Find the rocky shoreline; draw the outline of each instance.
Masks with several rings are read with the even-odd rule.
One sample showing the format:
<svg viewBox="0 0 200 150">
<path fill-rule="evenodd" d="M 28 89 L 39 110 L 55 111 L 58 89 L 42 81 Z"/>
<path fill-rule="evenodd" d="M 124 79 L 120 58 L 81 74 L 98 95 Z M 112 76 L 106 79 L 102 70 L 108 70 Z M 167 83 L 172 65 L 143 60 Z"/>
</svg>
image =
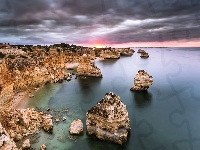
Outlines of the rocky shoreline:
<svg viewBox="0 0 200 150">
<path fill-rule="evenodd" d="M 96 67 L 94 62 L 97 57 L 100 59 L 117 59 L 121 56 L 131 56 L 135 52 L 129 48 L 113 49 L 109 48 L 103 49 L 99 52 L 89 48 L 83 49 L 77 49 L 76 52 L 70 51 L 63 48 L 48 47 L 38 48 L 28 49 L 31 47 L 22 49 L 15 49 L 15 51 L 9 50 L 1 50 L 0 53 L 5 52 L 5 58 L 0 60 L 0 140 L 0 148 L 7 149 L 18 149 L 15 142 L 21 140 L 27 136 L 35 134 L 39 132 L 41 128 L 45 131 L 51 133 L 53 128 L 53 116 L 46 113 L 37 111 L 33 108 L 21 109 L 15 109 L 20 106 L 20 102 L 25 98 L 24 102 L 29 97 L 33 97 L 35 92 L 41 87 L 49 83 L 60 83 L 65 80 L 70 81 L 72 77 L 72 73 L 67 73 L 65 69 L 72 69 L 77 66 L 76 78 L 80 77 L 103 77 L 100 68 Z M 106 94 L 104 98 L 86 113 L 86 133 L 90 135 L 94 134 L 98 139 L 110 141 L 120 144 L 122 144 L 127 141 L 127 137 L 130 130 L 130 121 L 128 117 L 128 113 L 125 105 L 121 102 L 120 97 L 111 92 Z M 134 80 L 134 85 L 130 90 L 147 90 L 153 81 L 151 76 L 149 76 L 145 71 L 139 70 Z M 70 134 L 79 134 L 83 133 L 83 124 L 80 119 L 73 121 L 69 130 Z M 30 140 L 25 140 L 22 146 L 22 149 L 30 148 Z M 67 119 L 63 117 L 64 118 L 54 118 L 54 122 L 58 123 Z M 141 56 L 149 53 L 145 53 L 141 49 Z M 40 149 L 46 149 L 46 145 L 42 145 Z M 148 82 L 145 81 L 148 76 Z M 137 82 L 142 79 L 143 81 Z"/>
</svg>

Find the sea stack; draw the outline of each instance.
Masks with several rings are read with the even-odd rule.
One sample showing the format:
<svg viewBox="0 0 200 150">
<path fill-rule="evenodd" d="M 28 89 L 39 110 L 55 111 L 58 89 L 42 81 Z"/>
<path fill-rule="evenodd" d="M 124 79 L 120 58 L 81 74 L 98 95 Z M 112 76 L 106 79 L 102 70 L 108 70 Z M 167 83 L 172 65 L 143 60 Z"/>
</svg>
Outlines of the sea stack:
<svg viewBox="0 0 200 150">
<path fill-rule="evenodd" d="M 146 52 L 141 53 L 141 56 L 139 57 L 144 58 L 148 58 L 149 56 L 150 55 Z"/>
<path fill-rule="evenodd" d="M 134 91 L 144 91 L 148 89 L 150 85 L 151 86 L 153 82 L 152 76 L 151 76 L 146 72 L 143 70 L 139 70 L 134 79 L 134 86 L 130 88 L 132 89 L 129 90 Z"/>
<path fill-rule="evenodd" d="M 86 133 L 89 135 L 96 135 L 96 137 L 102 140 L 105 140 L 114 142 L 120 144 L 122 144 L 127 141 L 128 132 L 130 131 L 130 121 L 128 117 L 128 113 L 126 109 L 126 105 L 125 105 L 121 102 L 120 97 L 111 92 L 110 93 L 106 93 L 104 98 L 100 101 L 97 104 L 97 105 L 88 110 L 86 114 Z"/>
<path fill-rule="evenodd" d="M 101 70 L 92 63 L 88 58 L 86 54 L 82 54 L 84 55 L 80 58 L 79 66 L 78 64 L 77 70 L 76 77 L 102 77 Z"/>
</svg>

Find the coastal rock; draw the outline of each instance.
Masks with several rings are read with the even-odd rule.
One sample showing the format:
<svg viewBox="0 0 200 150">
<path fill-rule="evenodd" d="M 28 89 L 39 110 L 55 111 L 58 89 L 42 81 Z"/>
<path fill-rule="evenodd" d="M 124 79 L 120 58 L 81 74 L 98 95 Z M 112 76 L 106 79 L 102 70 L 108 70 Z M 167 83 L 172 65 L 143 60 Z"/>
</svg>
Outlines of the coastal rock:
<svg viewBox="0 0 200 150">
<path fill-rule="evenodd" d="M 104 98 L 99 102 L 98 102 L 96 106 L 92 107 L 91 109 L 87 111 L 86 116 L 87 117 L 86 122 L 87 129 L 86 133 L 89 135 L 96 135 L 96 137 L 102 140 L 106 140 L 114 142 L 120 144 L 122 144 L 127 141 L 128 132 L 130 131 L 130 121 L 128 117 L 128 113 L 126 109 L 126 105 L 125 105 L 121 102 L 120 97 L 111 92 L 110 93 L 106 93 Z"/>
<path fill-rule="evenodd" d="M 83 124 L 81 120 L 79 119 L 75 120 L 71 123 L 71 125 L 69 129 L 70 134 L 77 134 L 78 135 L 83 133 Z"/>
<path fill-rule="evenodd" d="M 27 139 L 23 142 L 22 146 L 22 150 L 29 149 L 31 147 L 30 142 L 30 141 L 31 140 Z"/>
<path fill-rule="evenodd" d="M 141 53 L 141 56 L 140 57 L 144 58 L 148 58 L 149 56 L 150 55 L 146 52 Z"/>
<path fill-rule="evenodd" d="M 120 57 L 120 52 L 118 50 L 112 49 L 114 50 L 102 50 L 100 53 L 100 58 L 109 59 L 119 59 Z"/>
<path fill-rule="evenodd" d="M 119 51 L 121 56 L 132 56 L 135 51 L 133 49 L 127 48 L 118 48 L 117 50 Z"/>
<path fill-rule="evenodd" d="M 77 70 L 76 77 L 102 77 L 101 70 L 97 67 L 88 59 L 86 54 L 84 54 L 80 59 L 79 66 L 78 64 Z"/>
<path fill-rule="evenodd" d="M 54 118 L 50 115 L 46 115 L 42 116 L 42 121 L 43 119 L 42 123 L 42 127 L 45 131 L 50 132 L 52 131 L 53 127 L 53 123 L 52 118 Z"/>
<path fill-rule="evenodd" d="M 12 139 L 13 137 L 14 141 L 16 141 L 20 140 L 29 135 L 31 135 L 39 132 L 42 125 L 45 131 L 47 131 L 51 130 L 53 126 L 51 117 L 53 116 L 38 112 L 33 109 L 28 108 L 26 109 L 15 109 L 4 111 L 2 112 L 1 117 L 2 118 L 4 118 L 1 121 L 2 125 L 6 130 Z"/>
<path fill-rule="evenodd" d="M 136 52 L 139 53 L 146 53 L 144 50 L 140 49 Z"/>
<path fill-rule="evenodd" d="M 134 86 L 130 88 L 132 89 L 129 90 L 136 91 L 144 91 L 148 89 L 150 85 L 151 86 L 153 83 L 153 81 L 152 76 L 151 76 L 146 72 L 143 70 L 139 70 L 134 79 Z"/>
<path fill-rule="evenodd" d="M 18 150 L 17 146 L 16 148 L 16 144 L 12 139 L 11 137 L 10 139 L 10 136 L 5 129 L 1 124 L 0 122 L 0 149 L 3 150 Z"/>
<path fill-rule="evenodd" d="M 46 145 L 43 144 L 40 148 L 40 150 L 46 150 Z"/>
</svg>

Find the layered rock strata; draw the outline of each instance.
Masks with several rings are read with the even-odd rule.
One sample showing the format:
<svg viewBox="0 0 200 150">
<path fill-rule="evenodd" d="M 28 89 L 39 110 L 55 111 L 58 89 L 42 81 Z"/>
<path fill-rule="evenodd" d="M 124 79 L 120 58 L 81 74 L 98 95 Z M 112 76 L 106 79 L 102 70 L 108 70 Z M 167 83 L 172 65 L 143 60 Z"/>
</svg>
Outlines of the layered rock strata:
<svg viewBox="0 0 200 150">
<path fill-rule="evenodd" d="M 126 109 L 126 105 L 125 105 L 121 102 L 120 97 L 111 92 L 110 93 L 106 93 L 104 98 L 100 101 L 97 104 L 97 105 L 88 110 L 86 114 L 87 119 L 86 120 L 87 131 L 86 131 L 88 135 L 94 135 L 98 138 L 102 140 L 106 140 L 121 144 L 127 141 L 127 137 L 130 130 L 130 121 L 128 117 L 128 113 Z"/>
<path fill-rule="evenodd" d="M 78 135 L 83 133 L 83 124 L 81 120 L 79 119 L 75 120 L 71 123 L 69 130 L 69 133 L 72 134 L 77 134 Z"/>
<path fill-rule="evenodd" d="M 77 70 L 76 77 L 102 77 L 101 70 L 97 67 L 88 59 L 86 54 L 84 54 L 80 59 L 79 66 L 78 64 Z"/>
<path fill-rule="evenodd" d="M 153 81 L 152 76 L 151 76 L 146 72 L 143 70 L 139 70 L 134 79 L 134 86 L 130 88 L 132 89 L 129 90 L 136 91 L 144 91 L 148 89 L 150 85 L 151 86 L 153 83 Z"/>
</svg>

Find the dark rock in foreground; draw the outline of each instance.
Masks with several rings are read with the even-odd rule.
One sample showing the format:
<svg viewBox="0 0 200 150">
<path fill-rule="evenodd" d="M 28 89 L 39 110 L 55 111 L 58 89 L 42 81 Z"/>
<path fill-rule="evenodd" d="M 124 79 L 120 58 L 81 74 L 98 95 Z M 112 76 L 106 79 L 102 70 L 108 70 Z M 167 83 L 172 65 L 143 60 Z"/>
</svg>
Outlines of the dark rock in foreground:
<svg viewBox="0 0 200 150">
<path fill-rule="evenodd" d="M 120 97 L 111 92 L 110 93 L 106 93 L 105 97 L 99 102 L 98 102 L 96 106 L 92 107 L 86 114 L 87 119 L 86 120 L 86 127 L 87 125 L 86 131 L 88 135 L 96 135 L 96 137 L 102 140 L 106 140 L 114 142 L 120 144 L 122 144 L 127 141 L 128 132 L 130 131 L 130 121 L 128 117 L 128 113 L 126 109 L 126 105 L 125 105 L 121 102 Z"/>
</svg>

